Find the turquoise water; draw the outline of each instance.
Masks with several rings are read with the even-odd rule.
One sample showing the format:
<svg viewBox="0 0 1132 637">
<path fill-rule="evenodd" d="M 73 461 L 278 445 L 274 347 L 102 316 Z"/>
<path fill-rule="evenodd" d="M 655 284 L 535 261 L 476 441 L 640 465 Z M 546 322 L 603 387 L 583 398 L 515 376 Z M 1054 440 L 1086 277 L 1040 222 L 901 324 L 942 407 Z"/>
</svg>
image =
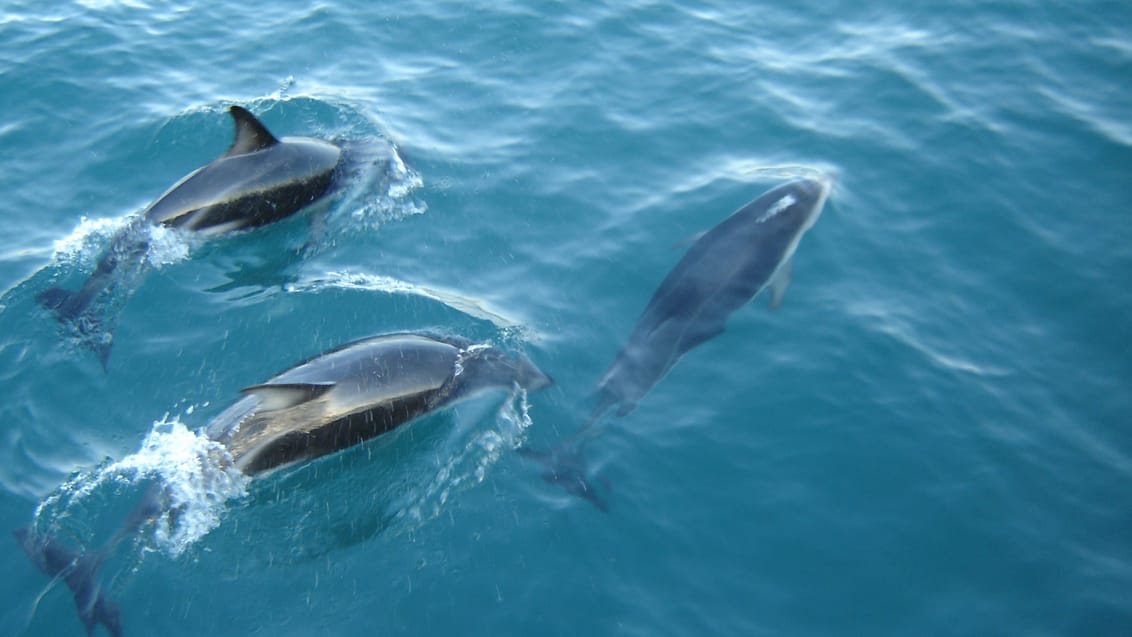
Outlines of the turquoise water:
<svg viewBox="0 0 1132 637">
<path fill-rule="evenodd" d="M 166 476 L 198 497 L 181 527 L 122 546 L 103 568 L 103 583 L 122 609 L 126 635 L 620 634 L 643 635 L 1132 635 L 1132 167 L 1132 7 L 1124 3 L 479 3 L 159 3 L 94 1 L 79 3 L 8 2 L 0 12 L 0 392 L 0 528 L 47 525 L 81 539 L 107 534 L 145 488 L 138 474 Z M 527 354 L 558 383 L 537 395 L 490 397 L 423 420 L 385 439 L 227 491 L 184 472 L 199 429 L 250 385 L 323 350 L 376 332 L 437 328 Z M 772 314 L 761 297 L 735 314 L 724 334 L 688 354 L 628 417 L 610 417 L 585 452 L 612 509 L 607 514 L 547 483 L 511 447 L 547 448 L 579 427 L 594 404 L 590 394 L 684 244 L 802 166 L 835 172 L 840 179 L 821 219 L 801 242 L 785 303 Z M 47 286 L 82 282 L 114 231 L 183 175 L 228 148 L 228 103 L 246 105 L 278 134 L 357 140 L 396 149 L 393 160 L 363 169 L 334 201 L 317 251 L 293 258 L 309 236 L 304 218 L 209 243 L 162 235 L 149 270 L 120 293 L 108 369 L 33 300 Z M 69 591 L 34 568 L 13 540 L 2 551 L 0 633 L 22 635 L 82 635 Z"/>
</svg>

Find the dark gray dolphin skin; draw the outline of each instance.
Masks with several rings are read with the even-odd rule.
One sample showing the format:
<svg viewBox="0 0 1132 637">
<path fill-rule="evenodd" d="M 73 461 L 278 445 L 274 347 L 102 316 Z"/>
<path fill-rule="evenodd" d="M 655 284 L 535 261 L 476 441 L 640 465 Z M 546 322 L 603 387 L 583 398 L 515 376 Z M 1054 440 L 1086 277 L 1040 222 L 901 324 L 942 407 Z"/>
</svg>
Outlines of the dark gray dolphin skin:
<svg viewBox="0 0 1132 637">
<path fill-rule="evenodd" d="M 224 155 L 184 177 L 148 207 L 140 219 L 124 228 L 112 241 L 110 247 L 84 285 L 77 292 L 55 287 L 40 293 L 37 298 L 45 306 L 55 311 L 61 321 L 76 321 L 100 293 L 114 282 L 114 273 L 127 264 L 139 269 L 147 256 L 149 234 L 146 225 L 163 225 L 209 236 L 266 225 L 289 216 L 323 198 L 332 188 L 343 154 L 341 147 L 322 140 L 303 137 L 276 138 L 246 109 L 234 105 L 229 108 L 236 130 L 234 142 Z M 104 363 L 109 351 L 100 352 Z"/>
<path fill-rule="evenodd" d="M 616 405 L 618 416 L 626 416 L 649 391 L 690 350 L 722 333 L 729 316 L 765 289 L 771 289 L 770 309 L 778 308 L 791 278 L 792 258 L 803 235 L 815 224 L 832 187 L 832 179 L 825 177 L 794 180 L 773 189 L 744 206 L 696 240 L 656 290 L 615 361 L 597 383 L 598 402 L 583 428 L 552 453 L 529 453 L 549 467 L 547 480 L 566 485 L 591 500 L 592 487 L 586 480 L 580 445 L 594 434 L 594 425 L 605 412 Z M 556 464 L 559 458 L 571 459 L 567 465 Z"/>
<path fill-rule="evenodd" d="M 534 392 L 554 382 L 523 356 L 515 358 L 498 349 L 455 336 L 405 332 L 381 335 L 357 341 L 302 362 L 258 385 L 242 389 L 245 396 L 218 415 L 205 428 L 206 435 L 225 446 L 238 468 L 249 476 L 259 476 L 274 469 L 327 455 L 374 438 L 428 413 L 447 408 L 482 391 L 518 386 Z M 106 597 L 97 579 L 98 569 L 116 545 L 157 518 L 164 509 L 162 489 L 152 486 L 115 536 L 103 549 L 91 552 L 73 549 L 54 537 L 38 535 L 30 529 L 18 529 L 15 536 L 34 563 L 49 576 L 62 579 L 71 590 L 88 636 L 100 623 L 115 637 L 122 635 L 118 608 Z"/>
</svg>

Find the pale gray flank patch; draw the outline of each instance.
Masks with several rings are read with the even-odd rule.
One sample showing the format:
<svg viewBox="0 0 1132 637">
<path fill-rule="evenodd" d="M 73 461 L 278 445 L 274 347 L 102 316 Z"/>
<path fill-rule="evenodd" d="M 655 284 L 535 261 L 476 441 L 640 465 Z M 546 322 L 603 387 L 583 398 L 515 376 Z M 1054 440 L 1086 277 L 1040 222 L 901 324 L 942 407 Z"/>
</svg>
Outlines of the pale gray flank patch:
<svg viewBox="0 0 1132 637">
<path fill-rule="evenodd" d="M 787 194 L 779 200 L 762 215 L 756 219 L 756 222 L 761 223 L 775 216 L 796 203 L 795 197 L 791 194 Z"/>
</svg>

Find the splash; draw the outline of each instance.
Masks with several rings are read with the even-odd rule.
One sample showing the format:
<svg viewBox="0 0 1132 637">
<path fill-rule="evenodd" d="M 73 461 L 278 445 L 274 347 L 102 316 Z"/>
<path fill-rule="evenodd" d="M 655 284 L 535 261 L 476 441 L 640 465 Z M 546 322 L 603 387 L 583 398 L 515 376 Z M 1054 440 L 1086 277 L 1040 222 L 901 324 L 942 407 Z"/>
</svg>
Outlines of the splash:
<svg viewBox="0 0 1132 637">
<path fill-rule="evenodd" d="M 85 268 L 93 265 L 115 238 L 131 229 L 140 218 L 134 212 L 120 217 L 110 218 L 105 217 L 95 218 L 81 217 L 78 225 L 65 237 L 53 242 L 53 260 L 58 264 L 72 264 Z M 192 246 L 186 234 L 176 229 L 145 224 L 140 226 L 148 236 L 147 262 L 158 268 L 182 261 L 189 257 Z"/>
<path fill-rule="evenodd" d="M 245 496 L 249 478 L 237 469 L 223 446 L 199 433 L 190 432 L 179 420 L 166 418 L 155 423 L 138 451 L 92 472 L 79 474 L 65 483 L 39 505 L 35 513 L 36 527 L 55 528 L 69 518 L 83 518 L 89 509 L 109 505 L 104 501 L 106 489 L 116 486 L 138 486 L 153 480 L 161 487 L 163 508 L 153 524 L 153 537 L 157 548 L 175 557 L 218 526 L 228 500 Z"/>
<path fill-rule="evenodd" d="M 131 222 L 132 214 L 115 218 L 89 218 L 85 216 L 81 217 L 79 223 L 67 236 L 55 241 L 53 247 L 53 260 L 60 263 L 83 263 L 91 261 L 104 249 L 109 239 L 122 230 Z"/>
<path fill-rule="evenodd" d="M 149 247 L 147 258 L 149 264 L 159 269 L 189 259 L 193 243 L 187 234 L 178 229 L 161 226 L 149 226 Z"/>
</svg>

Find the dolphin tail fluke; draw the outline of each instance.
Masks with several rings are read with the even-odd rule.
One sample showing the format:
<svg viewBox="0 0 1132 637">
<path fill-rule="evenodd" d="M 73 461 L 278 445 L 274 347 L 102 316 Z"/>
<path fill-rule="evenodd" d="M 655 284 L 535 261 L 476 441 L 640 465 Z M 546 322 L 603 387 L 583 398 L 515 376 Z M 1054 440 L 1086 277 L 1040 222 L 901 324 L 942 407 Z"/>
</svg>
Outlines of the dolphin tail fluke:
<svg viewBox="0 0 1132 637">
<path fill-rule="evenodd" d="M 582 455 L 580 445 L 576 445 L 570 440 L 556 446 L 549 451 L 539 451 L 524 447 L 516 449 L 520 456 L 539 463 L 543 467 L 542 477 L 547 483 L 559 485 L 568 493 L 588 501 L 605 514 L 609 511 L 609 506 L 590 481 L 588 468 Z M 598 476 L 608 490 L 611 486 L 606 477 Z"/>
<path fill-rule="evenodd" d="M 97 625 L 103 625 L 112 637 L 122 637 L 123 633 L 121 626 L 120 609 L 99 590 L 91 608 L 79 608 L 80 618 L 86 629 L 88 637 L 93 637 Z M 77 593 L 75 598 L 76 606 L 80 603 Z"/>
<path fill-rule="evenodd" d="M 103 561 L 102 554 L 88 554 L 65 545 L 53 537 L 41 537 L 28 527 L 15 530 L 14 534 L 28 556 L 37 567 L 51 577 L 62 580 L 72 592 L 77 611 L 89 637 L 93 636 L 97 626 L 102 625 L 112 637 L 122 637 L 120 610 L 104 593 L 98 579 L 98 573 Z"/>
<path fill-rule="evenodd" d="M 83 338 L 84 344 L 96 354 L 104 370 L 107 370 L 111 351 L 111 336 L 104 330 L 103 323 L 95 312 L 86 312 L 91 298 L 81 290 L 76 291 L 58 287 L 51 287 L 37 294 L 36 299 L 44 307 L 54 311 L 56 318 L 62 323 L 73 325 Z"/>
<path fill-rule="evenodd" d="M 91 346 L 99 360 L 104 372 L 108 372 L 108 366 L 111 350 L 111 342 L 107 341 L 100 341 L 91 345 Z"/>
<path fill-rule="evenodd" d="M 55 312 L 60 321 L 74 320 L 83 310 L 79 292 L 59 287 L 51 287 L 36 295 L 36 300 L 43 306 Z"/>
</svg>

